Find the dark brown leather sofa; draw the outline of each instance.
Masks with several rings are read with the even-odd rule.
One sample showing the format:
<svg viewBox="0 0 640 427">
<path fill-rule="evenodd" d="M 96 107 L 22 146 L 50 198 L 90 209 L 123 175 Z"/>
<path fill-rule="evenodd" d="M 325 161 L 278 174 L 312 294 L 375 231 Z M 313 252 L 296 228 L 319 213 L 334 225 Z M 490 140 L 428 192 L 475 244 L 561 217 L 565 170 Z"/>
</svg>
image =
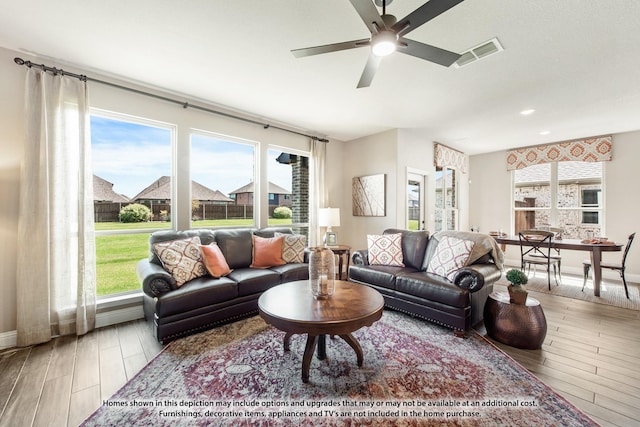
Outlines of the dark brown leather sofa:
<svg viewBox="0 0 640 427">
<path fill-rule="evenodd" d="M 183 231 L 159 231 L 151 234 L 149 241 L 150 257 L 137 263 L 137 274 L 143 288 L 143 302 L 145 317 L 152 325 L 156 339 L 163 344 L 180 337 L 211 328 L 216 325 L 257 314 L 258 310 L 257 301 L 262 292 L 278 284 L 291 281 L 308 279 L 308 263 L 293 263 L 267 268 L 251 268 L 252 258 L 252 233 L 264 237 L 274 237 L 274 232 L 291 233 L 290 228 L 273 228 L 263 229 L 198 229 Z M 229 275 L 216 279 L 208 275 L 194 279 L 178 287 L 173 277 L 163 268 L 160 260 L 151 249 L 155 243 L 192 237 L 199 236 L 202 244 L 207 245 L 213 242 L 217 243 L 232 271 Z"/>
<path fill-rule="evenodd" d="M 503 254 L 493 238 L 489 236 L 477 233 L 452 231 L 440 232 L 430 237 L 428 231 L 411 231 L 395 229 L 387 229 L 384 234 L 402 233 L 403 267 L 379 265 L 369 265 L 367 250 L 356 251 L 352 256 L 352 264 L 349 269 L 349 280 L 373 287 L 383 295 L 386 307 L 397 310 L 452 328 L 457 335 L 463 335 L 483 318 L 483 311 L 487 296 L 493 291 L 493 283 L 501 277 Z M 452 280 L 426 271 L 438 243 L 443 236 L 451 236 L 475 242 L 467 265 L 458 270 Z"/>
</svg>

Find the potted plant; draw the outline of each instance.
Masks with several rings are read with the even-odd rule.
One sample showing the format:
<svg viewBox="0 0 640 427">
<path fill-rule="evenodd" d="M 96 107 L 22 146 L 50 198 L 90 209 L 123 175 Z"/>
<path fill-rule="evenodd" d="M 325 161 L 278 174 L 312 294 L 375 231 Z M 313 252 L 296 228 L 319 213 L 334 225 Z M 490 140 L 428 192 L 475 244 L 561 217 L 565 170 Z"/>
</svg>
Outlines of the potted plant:
<svg viewBox="0 0 640 427">
<path fill-rule="evenodd" d="M 528 278 L 526 274 L 522 271 L 518 269 L 510 269 L 506 275 L 506 279 L 511 283 L 508 287 L 508 291 L 510 296 L 510 303 L 525 305 L 527 297 L 527 293 L 526 289 L 524 285 L 528 282 Z"/>
</svg>

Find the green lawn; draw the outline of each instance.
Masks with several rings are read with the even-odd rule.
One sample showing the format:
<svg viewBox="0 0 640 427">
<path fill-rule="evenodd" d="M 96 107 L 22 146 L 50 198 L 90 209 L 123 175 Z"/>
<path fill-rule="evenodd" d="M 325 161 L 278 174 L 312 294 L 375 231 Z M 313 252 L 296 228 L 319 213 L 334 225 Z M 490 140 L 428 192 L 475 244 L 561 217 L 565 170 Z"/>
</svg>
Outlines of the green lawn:
<svg viewBox="0 0 640 427">
<path fill-rule="evenodd" d="M 97 286 L 97 295 L 100 296 L 140 289 L 140 285 L 135 270 L 135 266 L 138 261 L 148 256 L 148 233 L 140 234 L 110 235 L 96 236 L 96 264 Z"/>
<path fill-rule="evenodd" d="M 136 265 L 139 260 L 149 256 L 148 245 L 149 231 L 134 234 L 104 235 L 96 236 L 96 257 L 97 295 L 101 296 L 141 289 L 135 270 Z M 147 229 L 170 228 L 170 223 L 164 222 L 132 223 L 96 223 L 94 228 L 98 231 L 109 230 L 143 230 Z M 215 220 L 197 221 L 192 224 L 193 228 L 235 226 L 250 226 L 254 223 L 252 219 L 244 220 L 234 219 L 230 220 Z M 291 219 L 269 219 L 269 225 L 291 225 Z"/>
</svg>

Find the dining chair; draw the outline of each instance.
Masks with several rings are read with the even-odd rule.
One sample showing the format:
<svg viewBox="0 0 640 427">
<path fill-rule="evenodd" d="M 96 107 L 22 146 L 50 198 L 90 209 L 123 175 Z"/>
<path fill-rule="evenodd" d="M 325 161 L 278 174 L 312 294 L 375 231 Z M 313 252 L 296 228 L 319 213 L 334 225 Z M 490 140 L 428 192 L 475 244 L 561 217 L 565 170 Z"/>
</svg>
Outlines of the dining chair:
<svg viewBox="0 0 640 427">
<path fill-rule="evenodd" d="M 560 261 L 551 255 L 551 245 L 554 232 L 536 229 L 523 230 L 519 232 L 519 238 L 521 254 L 521 269 L 524 271 L 527 266 L 530 272 L 531 265 L 541 265 L 546 267 L 548 282 L 548 287 L 551 291 L 551 285 L 550 276 L 551 266 L 553 266 L 555 283 L 558 285 L 557 271 L 556 267 Z"/>
<path fill-rule="evenodd" d="M 560 239 L 562 238 L 562 233 L 565 231 L 561 228 L 548 226 L 535 227 L 536 230 L 548 231 L 554 233 L 553 238 Z M 551 253 L 550 257 L 557 262 L 558 269 L 558 275 L 560 279 L 560 282 L 562 282 L 562 276 L 561 269 L 562 257 L 560 254 L 560 249 L 556 248 L 552 248 L 555 253 Z M 542 255 L 536 253 L 532 253 L 531 256 L 536 257 L 541 257 Z"/>
<path fill-rule="evenodd" d="M 628 238 L 623 254 L 621 262 L 619 263 L 601 262 L 600 264 L 601 268 L 604 268 L 612 270 L 618 271 L 622 279 L 627 300 L 629 297 L 628 288 L 625 276 L 626 260 L 629 250 L 634 239 L 636 233 L 634 231 Z M 591 260 L 583 260 L 583 266 L 584 278 L 582 290 L 583 292 L 585 287 L 591 265 Z"/>
</svg>

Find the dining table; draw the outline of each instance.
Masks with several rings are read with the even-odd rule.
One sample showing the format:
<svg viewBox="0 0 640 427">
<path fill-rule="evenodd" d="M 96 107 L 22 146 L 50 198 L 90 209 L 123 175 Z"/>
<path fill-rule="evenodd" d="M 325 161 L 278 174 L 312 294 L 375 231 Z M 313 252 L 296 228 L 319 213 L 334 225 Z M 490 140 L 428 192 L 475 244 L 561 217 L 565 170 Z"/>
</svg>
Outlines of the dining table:
<svg viewBox="0 0 640 427">
<path fill-rule="evenodd" d="M 602 278 L 602 271 L 601 264 L 603 252 L 612 252 L 621 251 L 624 245 L 608 241 L 600 241 L 596 239 L 589 240 L 571 239 L 561 239 L 555 238 L 551 240 L 551 248 L 559 250 L 572 250 L 589 252 L 593 271 L 593 284 L 594 296 L 599 297 Z M 513 236 L 507 235 L 494 235 L 493 238 L 500 244 L 503 251 L 505 251 L 507 245 L 513 245 L 520 246 L 520 240 L 518 235 Z M 523 245 L 528 246 L 532 246 L 525 241 Z"/>
</svg>

